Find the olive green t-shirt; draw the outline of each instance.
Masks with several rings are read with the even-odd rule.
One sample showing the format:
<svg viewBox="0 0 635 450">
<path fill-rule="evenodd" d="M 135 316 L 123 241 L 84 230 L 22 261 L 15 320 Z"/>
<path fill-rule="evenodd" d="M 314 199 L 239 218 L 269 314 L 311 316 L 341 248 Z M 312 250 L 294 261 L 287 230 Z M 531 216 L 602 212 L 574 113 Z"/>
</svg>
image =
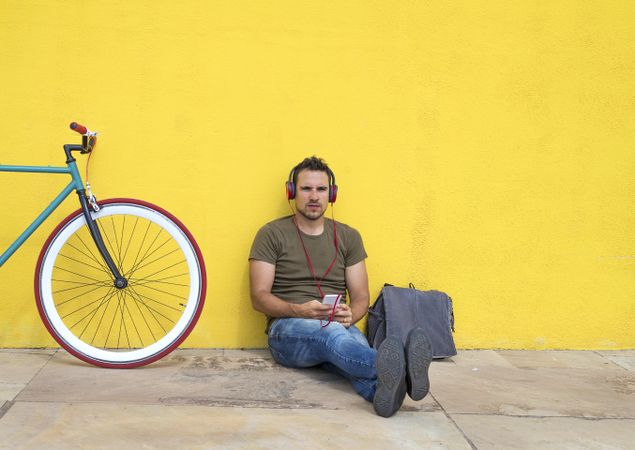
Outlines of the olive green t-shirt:
<svg viewBox="0 0 635 450">
<path fill-rule="evenodd" d="M 346 295 L 345 269 L 360 262 L 367 257 L 360 234 L 356 229 L 336 221 L 335 230 L 331 219 L 325 218 L 324 231 L 320 236 L 308 235 L 297 229 L 293 221 L 293 216 L 287 216 L 268 223 L 259 230 L 252 245 L 249 258 L 266 262 L 275 265 L 275 275 L 271 293 L 288 302 L 295 303 L 304 303 L 311 300 L 322 298 L 311 272 L 302 244 L 303 241 L 312 264 L 314 272 L 324 294 L 339 294 Z M 337 254 L 334 265 L 324 278 L 325 273 L 335 257 L 336 250 L 334 237 L 337 233 Z"/>
</svg>

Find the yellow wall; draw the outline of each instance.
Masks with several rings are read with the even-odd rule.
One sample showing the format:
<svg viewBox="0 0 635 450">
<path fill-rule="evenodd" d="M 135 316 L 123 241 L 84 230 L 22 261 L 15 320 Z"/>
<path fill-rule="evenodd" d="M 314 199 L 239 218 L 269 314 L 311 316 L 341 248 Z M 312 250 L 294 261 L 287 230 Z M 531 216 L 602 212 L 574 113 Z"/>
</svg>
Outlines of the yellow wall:
<svg viewBox="0 0 635 450">
<path fill-rule="evenodd" d="M 635 348 L 635 181 L 635 4 L 631 1 L 347 1 L 339 2 L 255 1 L 0 1 L 0 164 L 63 164 L 61 144 L 77 140 L 66 126 L 74 119 L 100 131 L 101 141 L 92 161 L 92 182 L 99 197 L 132 196 L 158 203 L 182 219 L 198 239 L 207 262 L 209 281 L 207 306 L 186 347 L 263 347 L 263 317 L 250 310 L 246 255 L 258 226 L 288 211 L 282 188 L 291 166 L 314 152 L 330 162 L 341 188 L 335 217 L 360 229 L 365 240 L 373 298 L 384 282 L 445 290 L 454 298 L 458 345 L 464 348 Z M 53 346 L 36 312 L 31 288 L 36 255 L 55 222 L 76 207 L 72 197 L 0 271 L 0 347 Z M 4 249 L 66 181 L 58 176 L 0 174 L 0 247 Z"/>
</svg>

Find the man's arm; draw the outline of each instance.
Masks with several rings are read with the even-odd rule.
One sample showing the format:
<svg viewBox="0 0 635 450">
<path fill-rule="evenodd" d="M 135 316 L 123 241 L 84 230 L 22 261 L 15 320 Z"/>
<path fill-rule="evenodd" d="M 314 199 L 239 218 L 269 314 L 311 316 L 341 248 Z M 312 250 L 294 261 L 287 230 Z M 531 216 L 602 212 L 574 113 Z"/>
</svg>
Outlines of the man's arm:
<svg viewBox="0 0 635 450">
<path fill-rule="evenodd" d="M 370 297 L 368 283 L 368 277 L 364 259 L 358 263 L 345 269 L 346 286 L 348 291 L 350 303 L 350 308 L 344 304 L 342 308 L 336 315 L 336 320 L 345 326 L 349 326 L 357 322 L 364 317 L 367 313 L 369 306 Z"/>
<path fill-rule="evenodd" d="M 305 318 L 327 320 L 331 309 L 330 305 L 324 305 L 319 300 L 314 300 L 301 304 L 294 304 L 287 302 L 272 294 L 271 291 L 275 276 L 275 265 L 262 261 L 252 259 L 249 266 L 250 278 L 250 291 L 253 308 L 256 310 L 272 317 L 288 317 Z"/>
</svg>

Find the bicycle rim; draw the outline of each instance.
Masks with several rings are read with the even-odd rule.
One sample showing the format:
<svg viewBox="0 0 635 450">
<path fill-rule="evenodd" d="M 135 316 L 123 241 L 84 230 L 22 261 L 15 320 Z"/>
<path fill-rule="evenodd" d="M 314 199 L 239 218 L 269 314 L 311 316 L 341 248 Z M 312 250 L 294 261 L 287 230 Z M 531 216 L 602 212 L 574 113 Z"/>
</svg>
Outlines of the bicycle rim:
<svg viewBox="0 0 635 450">
<path fill-rule="evenodd" d="M 113 277 L 96 248 L 81 211 L 77 211 L 65 219 L 53 232 L 43 247 L 36 271 L 35 289 L 38 309 L 46 327 L 59 344 L 72 354 L 83 360 L 102 367 L 134 367 L 144 365 L 163 357 L 179 345 L 193 329 L 203 307 L 206 285 L 205 269 L 200 250 L 188 230 L 173 216 L 155 205 L 131 199 L 115 199 L 100 202 L 101 210 L 93 215 L 108 250 L 120 271 L 129 281 L 125 289 L 115 289 Z"/>
</svg>

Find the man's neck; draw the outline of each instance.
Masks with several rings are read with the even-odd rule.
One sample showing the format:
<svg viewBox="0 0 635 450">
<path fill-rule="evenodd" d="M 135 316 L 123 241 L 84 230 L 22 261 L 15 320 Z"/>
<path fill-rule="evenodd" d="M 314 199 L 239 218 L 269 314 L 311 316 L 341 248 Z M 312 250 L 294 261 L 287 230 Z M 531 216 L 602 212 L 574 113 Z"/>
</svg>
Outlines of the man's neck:
<svg viewBox="0 0 635 450">
<path fill-rule="evenodd" d="M 304 233 L 308 235 L 321 235 L 324 230 L 324 222 L 325 220 L 323 216 L 315 220 L 311 220 L 307 218 L 300 214 L 296 213 L 294 218 L 297 226 Z"/>
</svg>

